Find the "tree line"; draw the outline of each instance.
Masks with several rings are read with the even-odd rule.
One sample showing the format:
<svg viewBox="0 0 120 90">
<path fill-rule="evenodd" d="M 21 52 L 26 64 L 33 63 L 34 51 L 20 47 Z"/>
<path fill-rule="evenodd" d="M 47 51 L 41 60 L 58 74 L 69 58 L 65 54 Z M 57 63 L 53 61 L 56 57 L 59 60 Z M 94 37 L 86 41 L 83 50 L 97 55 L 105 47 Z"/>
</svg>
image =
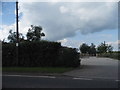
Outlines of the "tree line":
<svg viewBox="0 0 120 90">
<path fill-rule="evenodd" d="M 89 45 L 85 43 L 84 43 L 81 45 L 80 45 L 79 49 L 82 54 L 88 54 L 92 56 L 95 56 L 97 54 L 107 53 L 111 53 L 113 51 L 113 47 L 112 46 L 105 43 L 105 41 L 99 45 L 96 47 L 97 46 L 93 43 L 90 44 L 92 45 Z M 31 27 L 29 28 L 27 33 L 26 36 L 27 39 L 26 40 L 22 33 L 19 33 L 19 39 L 18 37 L 19 43 L 26 42 L 37 42 L 41 41 L 41 38 L 45 36 L 45 35 L 46 34 L 41 31 L 43 30 L 41 26 L 31 25 Z M 14 33 L 11 29 L 9 32 L 9 34 L 7 38 L 10 44 L 11 43 L 16 43 L 17 41 L 17 36 L 15 31 Z M 7 43 L 5 42 L 4 41 L 3 39 L 3 42 L 4 43 Z"/>
<path fill-rule="evenodd" d="M 80 48 L 79 48 L 82 54 L 88 54 L 94 56 L 96 56 L 96 54 L 109 53 L 111 53 L 113 51 L 113 47 L 112 46 L 105 43 L 105 40 L 104 43 L 102 43 L 96 47 L 92 42 L 91 45 L 89 45 L 85 43 L 84 42 L 81 46 L 80 44 Z"/>
<path fill-rule="evenodd" d="M 95 56 L 97 54 L 107 53 L 107 52 L 111 53 L 113 51 L 113 47 L 112 46 L 105 43 L 105 40 L 104 43 L 102 43 L 96 47 L 94 43 L 91 43 L 91 45 L 89 45 L 85 43 L 84 43 L 81 45 L 80 45 L 79 49 L 82 54 L 87 54 Z M 28 30 L 27 34 L 26 35 L 27 39 L 25 41 L 24 37 L 25 38 L 22 33 L 19 33 L 19 39 L 18 37 L 19 42 L 28 42 L 26 41 L 32 42 L 41 41 L 41 37 L 44 37 L 45 35 L 46 34 L 41 31 L 43 30 L 41 26 L 31 25 L 31 26 Z M 7 38 L 9 41 L 9 43 L 16 43 L 17 41 L 17 35 L 15 31 L 14 33 L 11 29 L 9 32 L 9 36 Z M 4 44 L 4 39 L 3 42 Z"/>
</svg>

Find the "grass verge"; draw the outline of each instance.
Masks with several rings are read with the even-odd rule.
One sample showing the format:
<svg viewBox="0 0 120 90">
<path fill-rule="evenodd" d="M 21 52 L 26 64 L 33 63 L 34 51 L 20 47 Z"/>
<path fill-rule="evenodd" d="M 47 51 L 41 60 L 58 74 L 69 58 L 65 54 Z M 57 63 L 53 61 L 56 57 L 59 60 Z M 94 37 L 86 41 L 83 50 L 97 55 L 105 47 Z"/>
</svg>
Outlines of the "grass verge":
<svg viewBox="0 0 120 90">
<path fill-rule="evenodd" d="M 73 70 L 75 68 L 70 68 L 56 67 L 3 67 L 2 70 L 4 72 L 25 72 L 25 73 L 30 72 L 34 72 L 37 73 L 35 72 L 44 73 L 62 73 Z"/>
<path fill-rule="evenodd" d="M 104 53 L 99 56 L 97 57 L 105 57 L 117 60 L 120 60 L 120 53 Z"/>
</svg>

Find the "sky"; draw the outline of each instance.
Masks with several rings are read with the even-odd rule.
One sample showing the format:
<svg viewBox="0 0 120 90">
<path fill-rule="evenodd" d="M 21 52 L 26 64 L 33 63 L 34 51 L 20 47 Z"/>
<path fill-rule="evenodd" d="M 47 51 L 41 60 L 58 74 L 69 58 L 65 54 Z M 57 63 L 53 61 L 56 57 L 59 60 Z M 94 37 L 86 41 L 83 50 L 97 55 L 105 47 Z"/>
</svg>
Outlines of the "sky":
<svg viewBox="0 0 120 90">
<path fill-rule="evenodd" d="M 114 50 L 118 50 L 118 41 L 119 43 L 118 36 L 118 3 L 116 2 L 54 2 L 56 3 L 50 2 L 19 2 L 19 32 L 23 33 L 25 36 L 27 32 L 30 27 L 30 25 L 41 25 L 46 36 L 42 39 L 53 41 L 61 42 L 61 45 L 75 48 L 79 48 L 79 46 L 83 43 L 87 43 L 89 46 L 92 42 L 93 43 L 97 46 L 102 42 L 106 41 L 107 44 L 111 44 L 114 48 Z M 5 39 L 7 42 L 7 37 L 9 33 L 10 28 L 11 29 L 15 32 L 15 2 L 2 2 L 1 4 L 0 2 L 0 6 L 2 6 L 2 9 L 0 9 L 0 21 L 2 18 L 2 23 L 0 23 L 0 38 L 1 40 Z"/>
</svg>

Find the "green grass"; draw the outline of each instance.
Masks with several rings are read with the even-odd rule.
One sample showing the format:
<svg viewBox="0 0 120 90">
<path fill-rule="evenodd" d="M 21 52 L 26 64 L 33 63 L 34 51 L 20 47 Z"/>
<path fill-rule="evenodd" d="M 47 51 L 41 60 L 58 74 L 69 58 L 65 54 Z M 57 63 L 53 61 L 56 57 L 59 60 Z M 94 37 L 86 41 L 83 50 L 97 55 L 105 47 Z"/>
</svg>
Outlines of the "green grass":
<svg viewBox="0 0 120 90">
<path fill-rule="evenodd" d="M 3 67 L 2 70 L 4 72 L 33 72 L 46 73 L 62 73 L 73 70 L 75 68 L 70 68 L 56 67 Z"/>
<path fill-rule="evenodd" d="M 99 57 L 103 57 L 112 58 L 118 60 L 120 60 L 120 54 L 119 56 L 120 53 L 116 53 L 115 52 L 111 53 L 104 53 L 99 56 Z"/>
</svg>

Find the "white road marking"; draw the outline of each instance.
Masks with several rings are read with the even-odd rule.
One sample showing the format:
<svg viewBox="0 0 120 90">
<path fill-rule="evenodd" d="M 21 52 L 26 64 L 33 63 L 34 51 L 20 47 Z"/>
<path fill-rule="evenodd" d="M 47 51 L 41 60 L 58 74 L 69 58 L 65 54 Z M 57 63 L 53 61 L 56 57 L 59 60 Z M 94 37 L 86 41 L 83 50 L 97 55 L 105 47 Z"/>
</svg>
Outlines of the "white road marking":
<svg viewBox="0 0 120 90">
<path fill-rule="evenodd" d="M 88 78 L 97 79 L 104 79 L 108 80 L 109 79 L 113 79 L 109 77 L 90 77 Z M 89 77 L 82 76 L 77 77 L 80 78 L 87 78 Z M 116 79 L 113 78 L 115 81 L 117 78 Z"/>
<path fill-rule="evenodd" d="M 8 76 L 15 77 L 13 76 L 22 77 L 33 77 L 34 79 L 34 77 L 47 78 L 57 78 L 53 76 L 35 76 L 23 75 L 2 75 L 4 76 Z"/>
<path fill-rule="evenodd" d="M 94 79 L 84 78 L 72 78 L 75 79 L 86 80 L 92 80 Z"/>
</svg>

